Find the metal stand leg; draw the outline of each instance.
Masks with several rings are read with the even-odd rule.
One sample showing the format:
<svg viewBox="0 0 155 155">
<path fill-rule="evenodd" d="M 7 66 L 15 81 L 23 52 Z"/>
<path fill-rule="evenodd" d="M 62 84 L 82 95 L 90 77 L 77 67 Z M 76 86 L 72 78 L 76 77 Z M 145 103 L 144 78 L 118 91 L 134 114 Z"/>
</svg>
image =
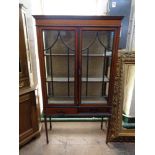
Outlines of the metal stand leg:
<svg viewBox="0 0 155 155">
<path fill-rule="evenodd" d="M 103 118 L 102 116 L 101 125 L 101 131 L 103 128 Z"/>
<path fill-rule="evenodd" d="M 52 126 L 51 119 L 51 115 L 50 117 L 50 130 L 52 130 Z"/>
<path fill-rule="evenodd" d="M 45 127 L 46 137 L 47 145 L 49 143 L 48 136 L 47 123 L 47 119 L 45 114 L 44 113 L 44 117 Z"/>
</svg>

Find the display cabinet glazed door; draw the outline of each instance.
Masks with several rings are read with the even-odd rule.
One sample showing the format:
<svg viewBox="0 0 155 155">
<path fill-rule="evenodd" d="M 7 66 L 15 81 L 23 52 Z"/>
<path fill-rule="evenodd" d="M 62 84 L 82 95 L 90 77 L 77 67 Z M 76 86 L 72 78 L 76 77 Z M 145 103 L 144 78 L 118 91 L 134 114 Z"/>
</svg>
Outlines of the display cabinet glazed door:
<svg viewBox="0 0 155 155">
<path fill-rule="evenodd" d="M 81 53 L 80 58 L 80 67 L 82 71 L 81 76 L 80 92 L 81 100 L 80 105 L 82 106 L 86 106 L 90 105 L 95 106 L 103 106 L 107 104 L 108 100 L 109 90 L 110 72 L 112 59 L 113 47 L 114 35 L 114 31 L 108 29 L 102 28 L 98 28 L 97 30 L 90 28 L 83 28 L 80 35 L 81 37 L 81 44 L 80 49 Z"/>
<path fill-rule="evenodd" d="M 58 28 L 54 29 L 49 28 L 51 29 L 45 29 L 42 31 L 43 43 L 44 64 L 45 66 L 45 76 L 46 80 L 44 84 L 46 85 L 46 92 L 48 100 L 47 103 L 48 106 L 59 105 L 66 105 L 64 106 L 71 105 L 75 105 L 76 101 L 76 73 L 76 50 L 76 30 L 71 28 L 70 29 L 66 28 Z"/>
</svg>

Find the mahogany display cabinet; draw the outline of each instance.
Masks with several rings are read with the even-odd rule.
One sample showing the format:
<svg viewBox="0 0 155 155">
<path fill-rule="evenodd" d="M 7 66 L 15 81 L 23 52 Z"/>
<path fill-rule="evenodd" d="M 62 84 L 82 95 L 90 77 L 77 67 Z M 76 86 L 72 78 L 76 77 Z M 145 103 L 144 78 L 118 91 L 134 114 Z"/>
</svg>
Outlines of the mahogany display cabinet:
<svg viewBox="0 0 155 155">
<path fill-rule="evenodd" d="M 38 15 L 34 15 L 36 23 L 40 69 L 43 100 L 43 108 L 44 112 L 47 141 L 48 141 L 46 118 L 56 115 L 72 115 L 83 116 L 100 114 L 110 116 L 114 84 L 114 79 L 115 75 L 119 41 L 122 16 L 56 16 Z"/>
</svg>

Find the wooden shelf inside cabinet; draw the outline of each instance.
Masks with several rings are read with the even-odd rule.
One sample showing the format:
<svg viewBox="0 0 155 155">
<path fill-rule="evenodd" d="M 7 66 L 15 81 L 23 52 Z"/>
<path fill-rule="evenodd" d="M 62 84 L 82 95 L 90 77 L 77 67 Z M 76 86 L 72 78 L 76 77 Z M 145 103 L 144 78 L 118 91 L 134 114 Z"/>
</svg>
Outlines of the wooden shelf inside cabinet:
<svg viewBox="0 0 155 155">
<path fill-rule="evenodd" d="M 53 82 L 68 82 L 68 78 L 66 77 L 53 77 Z M 88 80 L 88 82 L 103 82 L 103 78 L 101 77 L 102 78 L 89 77 Z M 74 77 L 70 77 L 69 80 L 69 82 L 74 82 Z M 104 80 L 104 82 L 109 82 L 109 80 L 105 75 Z M 82 82 L 86 82 L 87 80 L 87 79 L 85 76 L 83 79 L 82 77 Z M 49 82 L 51 82 L 51 78 L 49 77 L 47 77 L 46 81 Z"/>
</svg>

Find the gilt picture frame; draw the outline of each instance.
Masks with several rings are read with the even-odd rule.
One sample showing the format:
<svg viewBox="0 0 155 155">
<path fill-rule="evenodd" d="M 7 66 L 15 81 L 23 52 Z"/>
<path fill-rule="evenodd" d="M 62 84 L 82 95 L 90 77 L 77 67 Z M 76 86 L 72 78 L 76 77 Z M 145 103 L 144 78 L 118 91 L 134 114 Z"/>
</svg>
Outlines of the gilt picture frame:
<svg viewBox="0 0 155 155">
<path fill-rule="evenodd" d="M 118 57 L 118 59 L 116 73 L 114 85 L 114 92 L 112 102 L 112 114 L 109 123 L 108 127 L 107 136 L 106 142 L 134 142 L 135 140 L 135 129 L 131 129 L 123 130 L 122 127 L 122 116 L 123 106 L 124 88 L 124 67 L 122 67 L 126 64 L 136 65 L 135 64 L 135 52 L 119 52 Z"/>
</svg>

